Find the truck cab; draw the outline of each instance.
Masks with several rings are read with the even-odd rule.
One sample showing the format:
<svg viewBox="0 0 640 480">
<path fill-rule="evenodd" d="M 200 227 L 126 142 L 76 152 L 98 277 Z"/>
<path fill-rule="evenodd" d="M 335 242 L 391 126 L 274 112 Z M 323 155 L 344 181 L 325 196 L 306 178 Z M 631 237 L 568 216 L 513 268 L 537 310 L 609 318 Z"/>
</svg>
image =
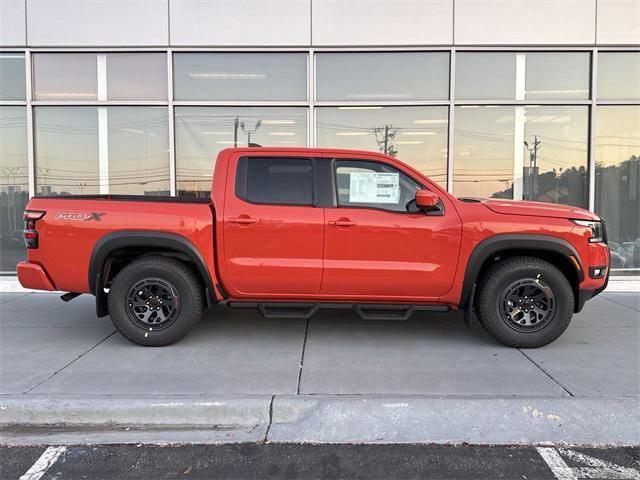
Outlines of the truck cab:
<svg viewBox="0 0 640 480">
<path fill-rule="evenodd" d="M 406 319 L 416 310 L 464 310 L 466 322 L 475 311 L 481 324 L 497 339 L 512 346 L 543 346 L 558 337 L 567 327 L 573 313 L 580 311 L 584 302 L 607 286 L 609 258 L 604 221 L 590 211 L 568 206 L 489 199 L 457 199 L 417 170 L 392 157 L 374 152 L 326 149 L 239 148 L 221 151 L 215 165 L 210 198 L 195 199 L 158 197 L 108 196 L 36 197 L 30 201 L 25 214 L 25 239 L 29 251 L 28 261 L 18 265 L 19 280 L 28 288 L 68 291 L 67 299 L 81 293 L 95 294 L 98 315 L 110 315 L 121 334 L 141 345 L 165 345 L 179 340 L 196 325 L 203 307 L 221 303 L 231 308 L 256 308 L 265 316 L 309 317 L 322 308 L 346 308 L 367 319 Z"/>
</svg>

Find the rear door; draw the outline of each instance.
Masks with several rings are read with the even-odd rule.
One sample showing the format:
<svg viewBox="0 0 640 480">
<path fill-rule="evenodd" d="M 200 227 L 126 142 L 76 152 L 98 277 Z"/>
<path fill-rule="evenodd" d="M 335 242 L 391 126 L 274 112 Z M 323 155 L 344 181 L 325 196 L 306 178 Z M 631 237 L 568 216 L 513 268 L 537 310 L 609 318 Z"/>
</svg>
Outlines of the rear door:
<svg viewBox="0 0 640 480">
<path fill-rule="evenodd" d="M 317 206 L 317 188 L 316 159 L 302 155 L 288 154 L 284 156 L 244 156 L 231 161 L 229 176 L 235 174 L 235 180 L 228 179 L 224 211 L 224 261 L 230 286 L 238 296 L 289 295 L 310 295 L 319 293 L 322 274 L 323 260 L 324 210 Z"/>
</svg>

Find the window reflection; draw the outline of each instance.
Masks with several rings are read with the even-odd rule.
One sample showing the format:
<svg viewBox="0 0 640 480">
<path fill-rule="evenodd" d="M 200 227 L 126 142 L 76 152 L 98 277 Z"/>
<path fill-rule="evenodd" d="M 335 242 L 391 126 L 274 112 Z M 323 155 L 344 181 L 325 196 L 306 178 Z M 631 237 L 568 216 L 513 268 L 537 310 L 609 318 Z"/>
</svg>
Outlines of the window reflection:
<svg viewBox="0 0 640 480">
<path fill-rule="evenodd" d="M 623 269 L 640 269 L 640 106 L 598 106 L 596 112 L 596 204 L 596 211 L 605 218 L 607 225 L 612 268 Z"/>
<path fill-rule="evenodd" d="M 394 156 L 411 165 L 446 188 L 447 168 L 447 134 L 448 112 L 447 107 L 346 107 L 318 107 L 316 110 L 317 146 L 322 147 L 345 148 L 378 151 Z"/>
<path fill-rule="evenodd" d="M 174 70 L 174 91 L 176 100 L 254 100 L 267 101 L 290 100 L 307 100 L 307 54 L 296 53 L 176 53 L 173 60 Z"/>
<path fill-rule="evenodd" d="M 34 112 L 34 126 L 36 177 L 36 195 L 100 194 L 100 187 L 98 152 L 98 113 L 96 107 L 35 107 Z"/>
<path fill-rule="evenodd" d="M 107 107 L 106 113 L 108 132 L 109 193 L 116 194 L 159 195 L 169 195 L 170 190 L 168 142 L 168 124 L 167 109 L 163 107 Z"/>
<path fill-rule="evenodd" d="M 168 122 L 166 107 L 77 107 L 36 107 L 34 116 L 36 171 L 36 191 L 38 195 L 95 194 L 103 193 L 126 194 L 145 194 L 160 195 L 169 193 Z M 100 161 L 109 167 L 101 179 Z M 99 132 L 105 132 L 106 142 L 99 143 Z M 101 182 L 104 187 L 101 192 Z"/>
<path fill-rule="evenodd" d="M 567 99 L 588 99 L 590 78 L 589 71 L 589 52 L 459 52 L 456 57 L 456 99 L 483 100 Z"/>
<path fill-rule="evenodd" d="M 640 100 L 640 52 L 600 52 L 598 55 L 598 84 L 597 95 L 599 99 L 618 100 L 625 100 L 629 99 Z"/>
<path fill-rule="evenodd" d="M 22 215 L 28 199 L 27 135 L 26 107 L 0 107 L 0 272 L 9 272 L 14 271 L 17 263 L 25 259 L 25 249 L 22 237 L 23 222 Z"/>
<path fill-rule="evenodd" d="M 323 101 L 400 101 L 448 99 L 448 86 L 449 54 L 445 52 L 374 52 L 372 53 L 321 53 L 316 55 L 317 99 Z"/>
<path fill-rule="evenodd" d="M 301 147 L 307 146 L 307 108 L 271 107 L 256 108 L 228 107 L 175 107 L 176 154 L 178 194 L 188 196 L 210 196 L 211 178 L 216 156 L 222 149 L 231 147 L 262 146 Z"/>
<path fill-rule="evenodd" d="M 588 113 L 587 107 L 577 106 L 456 106 L 454 141 L 454 194 L 458 196 L 473 196 L 522 199 L 567 204 L 585 207 L 587 203 L 586 196 Z"/>
<path fill-rule="evenodd" d="M 26 99 L 25 64 L 24 54 L 20 53 L 0 53 L 0 101 L 5 100 L 7 101 L 14 100 L 18 101 Z"/>
<path fill-rule="evenodd" d="M 41 53 L 32 55 L 34 74 L 34 100 L 50 101 L 54 100 L 77 101 L 89 101 L 98 99 L 97 91 L 98 87 L 96 54 L 90 53 Z"/>
<path fill-rule="evenodd" d="M 106 55 L 107 71 L 107 99 L 112 100 L 167 100 L 167 58 L 165 53 L 110 53 Z"/>
</svg>

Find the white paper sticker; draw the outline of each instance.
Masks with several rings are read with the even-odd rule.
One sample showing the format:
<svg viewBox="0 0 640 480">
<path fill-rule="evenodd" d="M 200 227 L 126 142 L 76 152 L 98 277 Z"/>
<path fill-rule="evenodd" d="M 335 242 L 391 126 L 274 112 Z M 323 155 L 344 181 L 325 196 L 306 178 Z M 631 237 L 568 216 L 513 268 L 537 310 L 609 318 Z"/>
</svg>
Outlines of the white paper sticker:
<svg viewBox="0 0 640 480">
<path fill-rule="evenodd" d="M 399 178 L 399 173 L 354 172 L 351 172 L 350 178 L 349 203 L 365 203 L 394 204 L 399 202 L 400 195 Z"/>
</svg>

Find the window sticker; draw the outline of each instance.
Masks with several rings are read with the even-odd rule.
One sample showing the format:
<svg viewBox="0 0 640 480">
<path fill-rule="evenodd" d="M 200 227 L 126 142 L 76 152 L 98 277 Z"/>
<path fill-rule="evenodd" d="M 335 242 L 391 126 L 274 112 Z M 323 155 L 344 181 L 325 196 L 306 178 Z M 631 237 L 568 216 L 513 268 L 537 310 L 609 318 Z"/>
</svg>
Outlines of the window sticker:
<svg viewBox="0 0 640 480">
<path fill-rule="evenodd" d="M 395 204 L 399 202 L 400 196 L 399 173 L 356 172 L 351 172 L 350 177 L 349 202 L 356 203 Z"/>
</svg>

